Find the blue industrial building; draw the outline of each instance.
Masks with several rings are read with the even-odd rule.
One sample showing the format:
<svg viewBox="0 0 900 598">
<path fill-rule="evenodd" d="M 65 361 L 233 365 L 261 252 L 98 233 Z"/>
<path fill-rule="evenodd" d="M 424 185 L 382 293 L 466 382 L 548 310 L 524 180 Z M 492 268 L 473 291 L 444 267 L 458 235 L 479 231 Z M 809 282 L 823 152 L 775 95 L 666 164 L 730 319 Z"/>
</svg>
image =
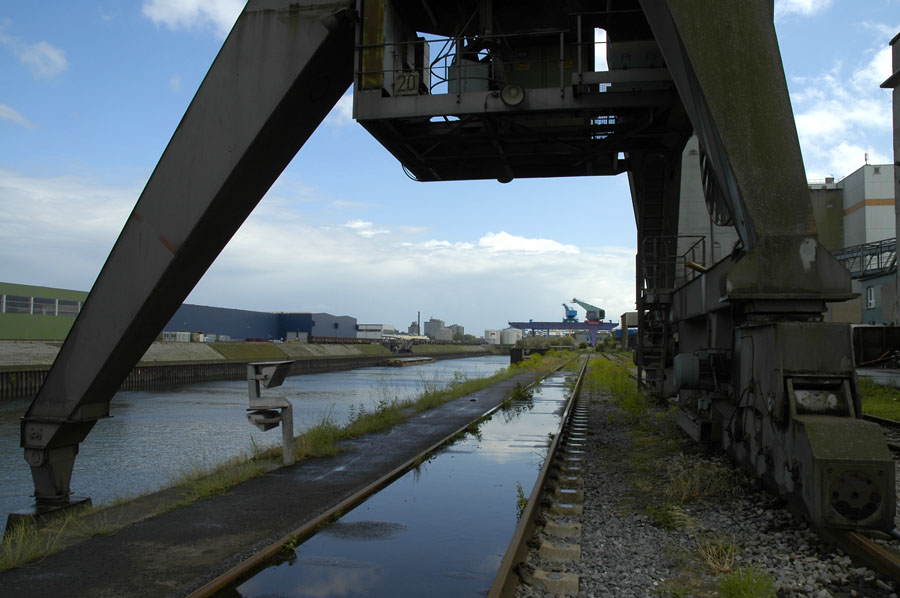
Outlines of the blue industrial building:
<svg viewBox="0 0 900 598">
<path fill-rule="evenodd" d="M 272 313 L 188 304 L 183 304 L 162 330 L 171 331 L 203 332 L 208 335 L 226 335 L 234 340 L 251 338 L 272 339 L 295 338 L 299 336 L 353 338 L 357 335 L 357 319 L 349 316 L 336 316 L 326 313 Z"/>
</svg>

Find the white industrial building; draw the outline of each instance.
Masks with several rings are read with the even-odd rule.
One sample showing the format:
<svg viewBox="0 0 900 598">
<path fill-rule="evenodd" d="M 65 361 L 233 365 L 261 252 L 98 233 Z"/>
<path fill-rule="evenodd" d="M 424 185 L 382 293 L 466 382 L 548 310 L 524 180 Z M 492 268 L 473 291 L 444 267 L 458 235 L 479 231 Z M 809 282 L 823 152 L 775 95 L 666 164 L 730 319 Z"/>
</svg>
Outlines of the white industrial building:
<svg viewBox="0 0 900 598">
<path fill-rule="evenodd" d="M 450 328 L 442 327 L 434 331 L 432 338 L 438 341 L 452 341 L 454 336 L 453 332 Z"/>
<path fill-rule="evenodd" d="M 364 339 L 380 341 L 383 337 L 384 333 L 384 328 L 382 324 L 357 324 L 357 339 Z"/>
<path fill-rule="evenodd" d="M 443 320 L 437 319 L 432 317 L 423 324 L 423 334 L 428 337 L 434 339 L 437 331 L 443 328 L 445 328 L 445 324 Z"/>
<path fill-rule="evenodd" d="M 890 164 L 884 165 L 866 165 L 855 171 L 836 184 L 843 190 L 844 236 L 844 247 L 865 244 L 895 237 L 895 204 L 893 178 L 894 166 Z"/>
</svg>

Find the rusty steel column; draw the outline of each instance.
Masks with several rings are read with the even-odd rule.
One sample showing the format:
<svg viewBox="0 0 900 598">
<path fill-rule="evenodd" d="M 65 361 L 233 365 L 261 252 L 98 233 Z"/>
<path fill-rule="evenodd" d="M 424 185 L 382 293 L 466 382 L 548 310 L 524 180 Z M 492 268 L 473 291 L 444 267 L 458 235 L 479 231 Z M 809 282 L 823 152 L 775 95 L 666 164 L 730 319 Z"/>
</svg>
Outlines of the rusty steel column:
<svg viewBox="0 0 900 598">
<path fill-rule="evenodd" d="M 265 193 L 353 81 L 354 1 L 320 2 L 309 0 L 251 0 L 239 17 L 181 121 L 118 238 L 44 384 L 21 422 L 21 443 L 35 483 L 35 514 L 69 504 L 71 472 L 78 447 L 98 419 L 108 416 L 110 400 L 131 369 Z"/>
</svg>

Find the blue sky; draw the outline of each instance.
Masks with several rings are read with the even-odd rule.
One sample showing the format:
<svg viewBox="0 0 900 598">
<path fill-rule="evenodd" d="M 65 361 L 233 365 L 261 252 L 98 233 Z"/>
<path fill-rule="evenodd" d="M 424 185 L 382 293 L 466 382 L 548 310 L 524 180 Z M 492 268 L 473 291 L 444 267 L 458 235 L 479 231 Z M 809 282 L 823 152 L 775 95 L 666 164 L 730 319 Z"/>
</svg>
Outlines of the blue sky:
<svg viewBox="0 0 900 598">
<path fill-rule="evenodd" d="M 494 182 L 416 183 L 405 177 L 398 163 L 349 117 L 349 96 L 334 109 L 188 298 L 193 303 L 273 311 L 326 311 L 405 329 L 417 311 L 455 323 L 480 336 L 486 328 L 503 328 L 508 320 L 561 319 L 563 302 L 575 296 L 602 306 L 612 316 L 634 308 L 635 227 L 626 177 L 517 180 L 504 186 Z M 115 2 L 7 2 L 0 13 L 0 281 L 89 290 L 140 192 L 242 6 L 237 0 L 123 0 Z M 889 40 L 900 30 L 900 0 L 777 0 L 776 24 L 809 179 L 846 175 L 862 165 L 866 152 L 872 164 L 892 161 L 890 94 L 877 86 L 890 74 Z"/>
</svg>

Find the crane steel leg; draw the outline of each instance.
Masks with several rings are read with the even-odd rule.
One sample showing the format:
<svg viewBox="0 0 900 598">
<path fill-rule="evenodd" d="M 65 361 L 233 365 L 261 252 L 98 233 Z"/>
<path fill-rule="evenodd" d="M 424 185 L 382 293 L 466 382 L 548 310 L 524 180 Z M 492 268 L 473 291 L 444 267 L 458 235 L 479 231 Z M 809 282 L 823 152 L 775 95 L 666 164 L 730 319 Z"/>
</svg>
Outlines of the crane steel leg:
<svg viewBox="0 0 900 598">
<path fill-rule="evenodd" d="M 641 0 L 641 5 L 699 139 L 719 191 L 733 219 L 742 247 L 730 257 L 673 291 L 667 322 L 673 326 L 674 358 L 665 364 L 667 381 L 680 391 L 680 423 L 698 439 L 716 439 L 735 459 L 787 497 L 795 498 L 816 525 L 892 529 L 894 513 L 894 465 L 879 429 L 862 419 L 848 325 L 823 322 L 826 302 L 852 299 L 849 273 L 817 242 L 808 190 L 773 23 L 772 2 L 721 2 L 717 0 Z"/>
<path fill-rule="evenodd" d="M 71 473 L 78 446 L 99 418 L 108 417 L 110 400 L 132 368 L 251 211 L 352 82 L 354 37 L 354 1 L 316 2 L 309 0 L 251 0 L 242 12 L 191 103 L 127 221 L 45 381 L 21 423 L 21 443 L 35 483 L 35 514 L 69 504 Z"/>
</svg>

